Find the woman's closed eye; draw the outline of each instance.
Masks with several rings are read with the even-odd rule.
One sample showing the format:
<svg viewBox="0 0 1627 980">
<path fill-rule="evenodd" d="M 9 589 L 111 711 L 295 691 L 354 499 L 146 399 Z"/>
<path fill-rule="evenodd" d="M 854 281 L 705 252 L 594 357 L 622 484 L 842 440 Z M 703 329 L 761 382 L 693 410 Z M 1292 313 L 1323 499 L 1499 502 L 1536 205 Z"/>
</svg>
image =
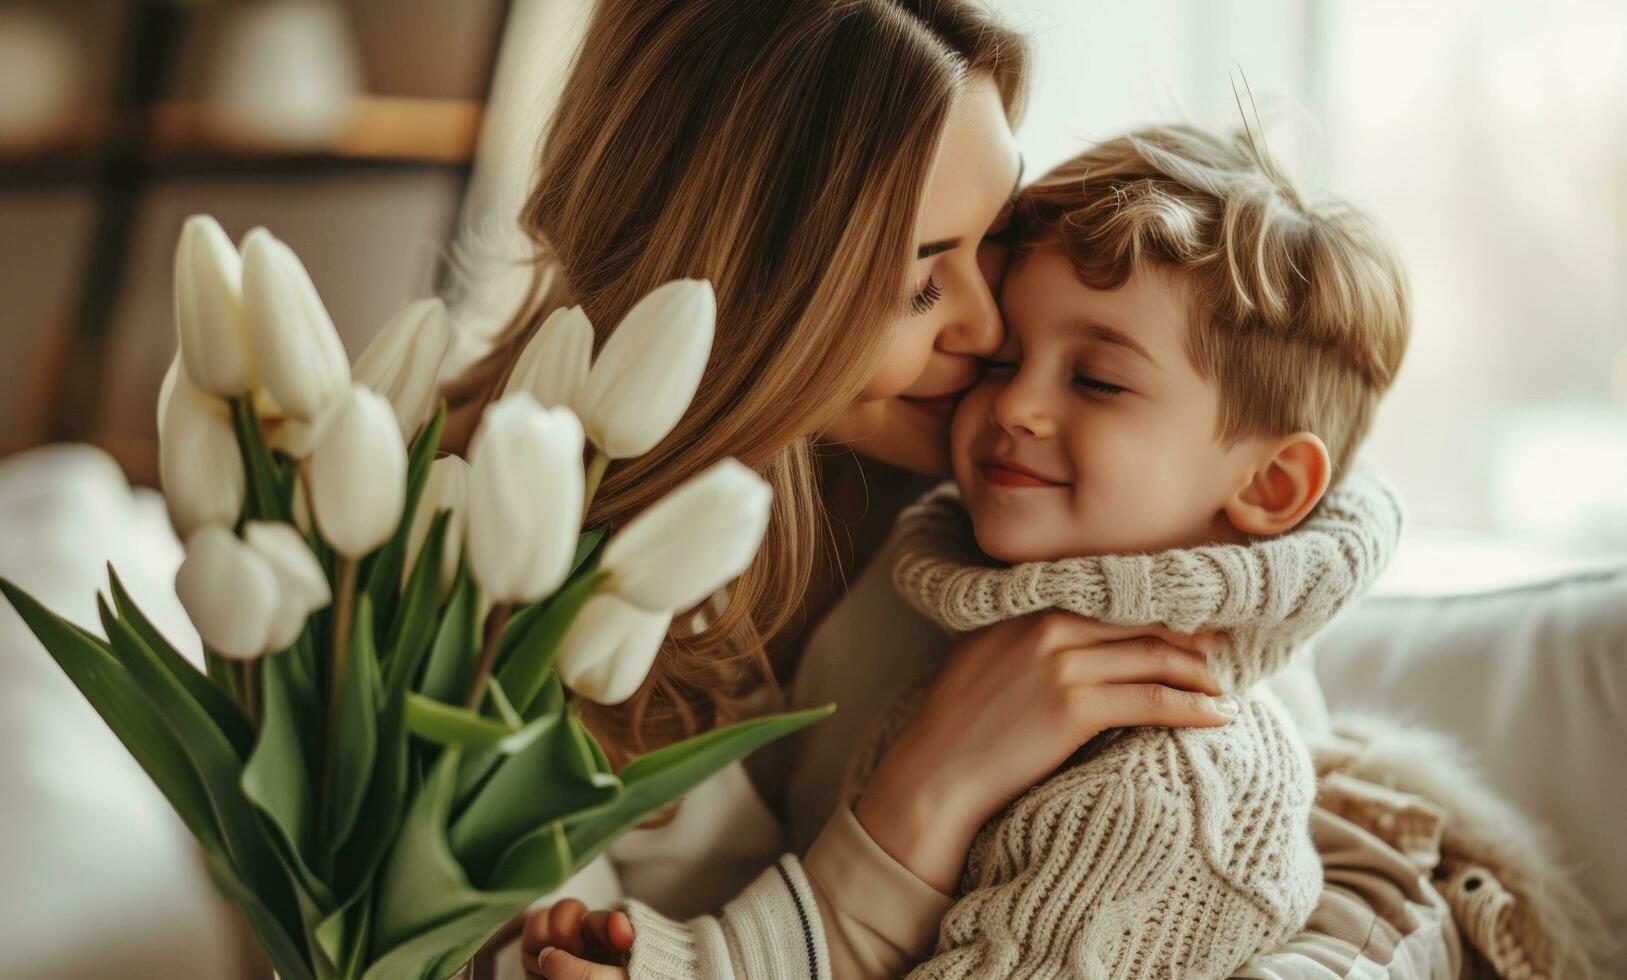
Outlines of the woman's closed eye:
<svg viewBox="0 0 1627 980">
<path fill-rule="evenodd" d="M 929 277 L 923 286 L 913 294 L 909 301 L 911 311 L 918 316 L 931 310 L 943 296 L 942 290 L 933 278 Z"/>
</svg>

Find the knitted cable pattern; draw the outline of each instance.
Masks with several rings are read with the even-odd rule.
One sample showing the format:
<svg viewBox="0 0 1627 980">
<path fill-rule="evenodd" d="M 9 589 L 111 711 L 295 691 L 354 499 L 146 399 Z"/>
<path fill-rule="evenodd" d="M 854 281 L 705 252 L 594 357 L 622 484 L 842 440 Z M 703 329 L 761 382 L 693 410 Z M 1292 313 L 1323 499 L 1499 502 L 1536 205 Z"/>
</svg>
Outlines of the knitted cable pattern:
<svg viewBox="0 0 1627 980">
<path fill-rule="evenodd" d="M 1113 554 L 996 567 L 977 550 L 968 515 L 951 483 L 930 493 L 901 516 L 894 584 L 912 605 L 954 633 L 1048 609 L 1060 609 L 1116 625 L 1163 625 L 1184 634 L 1206 629 L 1225 631 L 1231 639 L 1230 649 L 1211 661 L 1227 689 L 1242 689 L 1282 669 L 1291 653 L 1366 589 L 1387 563 L 1400 536 L 1403 513 L 1398 495 L 1385 482 L 1358 470 L 1328 492 L 1310 516 L 1288 533 L 1242 545 L 1222 544 L 1144 554 Z"/>
<path fill-rule="evenodd" d="M 1279 946 L 1304 925 L 1321 893 L 1321 865 L 1307 829 L 1316 783 L 1307 749 L 1280 705 L 1254 692 L 1253 683 L 1286 665 L 1295 648 L 1365 589 L 1386 563 L 1400 535 L 1401 511 L 1395 493 L 1376 479 L 1355 473 L 1327 495 L 1313 515 L 1290 533 L 1253 543 L 994 567 L 977 551 L 968 520 L 953 491 L 936 490 L 901 518 L 894 582 L 913 605 L 951 631 L 962 631 L 1045 609 L 1063 609 L 1120 625 L 1162 624 L 1179 631 L 1224 630 L 1231 641 L 1210 662 L 1243 705 L 1234 722 L 1219 729 L 1130 729 L 1101 737 L 1085 758 L 1030 790 L 981 830 L 970 851 L 958 901 L 942 921 L 936 953 L 910 975 L 925 980 L 970 977 L 1197 978 L 1229 976 L 1258 952 Z"/>
</svg>

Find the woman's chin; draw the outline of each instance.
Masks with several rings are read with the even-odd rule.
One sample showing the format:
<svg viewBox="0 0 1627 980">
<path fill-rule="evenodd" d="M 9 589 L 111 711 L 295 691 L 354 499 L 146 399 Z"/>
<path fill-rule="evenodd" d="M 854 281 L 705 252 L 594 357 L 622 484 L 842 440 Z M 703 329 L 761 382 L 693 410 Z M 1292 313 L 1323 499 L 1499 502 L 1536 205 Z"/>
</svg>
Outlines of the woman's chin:
<svg viewBox="0 0 1627 980">
<path fill-rule="evenodd" d="M 949 416 L 928 412 L 901 399 L 889 398 L 862 403 L 851 408 L 824 436 L 825 441 L 841 445 L 865 457 L 920 476 L 947 477 L 951 474 L 948 448 Z"/>
</svg>

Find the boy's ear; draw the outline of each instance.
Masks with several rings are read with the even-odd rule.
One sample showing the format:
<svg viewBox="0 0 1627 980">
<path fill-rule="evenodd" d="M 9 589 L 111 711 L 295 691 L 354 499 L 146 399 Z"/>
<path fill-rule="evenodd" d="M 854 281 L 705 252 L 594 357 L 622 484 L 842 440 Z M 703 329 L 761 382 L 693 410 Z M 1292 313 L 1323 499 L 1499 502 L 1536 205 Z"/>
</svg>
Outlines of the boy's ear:
<svg viewBox="0 0 1627 980">
<path fill-rule="evenodd" d="M 1224 510 L 1232 525 L 1244 533 L 1255 536 L 1270 536 L 1287 531 L 1298 525 L 1314 508 L 1328 489 L 1331 476 L 1331 460 L 1325 444 L 1313 433 L 1305 430 L 1267 443 L 1249 482 L 1225 503 Z"/>
</svg>

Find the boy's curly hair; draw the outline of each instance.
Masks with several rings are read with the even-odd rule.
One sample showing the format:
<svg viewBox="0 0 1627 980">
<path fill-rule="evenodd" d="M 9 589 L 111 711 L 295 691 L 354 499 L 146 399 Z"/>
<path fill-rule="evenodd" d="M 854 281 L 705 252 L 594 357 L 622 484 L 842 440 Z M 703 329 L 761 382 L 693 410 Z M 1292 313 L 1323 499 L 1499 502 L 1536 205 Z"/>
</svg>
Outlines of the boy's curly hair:
<svg viewBox="0 0 1627 980">
<path fill-rule="evenodd" d="M 1376 404 L 1396 376 L 1410 333 L 1408 292 L 1403 268 L 1392 248 L 1367 217 L 1342 201 L 1309 202 L 1245 130 L 1229 138 L 1193 126 L 1175 125 L 1144 129 L 1097 146 L 1057 167 L 1021 193 L 1018 199 L 1016 257 L 1053 247 L 1068 257 L 1081 283 L 1107 290 L 1121 286 L 1144 261 L 1176 273 L 1189 290 L 1193 324 L 1185 346 L 1195 369 L 1221 389 L 1221 417 L 1217 437 L 1228 442 L 1251 436 L 1314 431 L 1328 447 L 1337 482 L 1369 429 Z"/>
</svg>

